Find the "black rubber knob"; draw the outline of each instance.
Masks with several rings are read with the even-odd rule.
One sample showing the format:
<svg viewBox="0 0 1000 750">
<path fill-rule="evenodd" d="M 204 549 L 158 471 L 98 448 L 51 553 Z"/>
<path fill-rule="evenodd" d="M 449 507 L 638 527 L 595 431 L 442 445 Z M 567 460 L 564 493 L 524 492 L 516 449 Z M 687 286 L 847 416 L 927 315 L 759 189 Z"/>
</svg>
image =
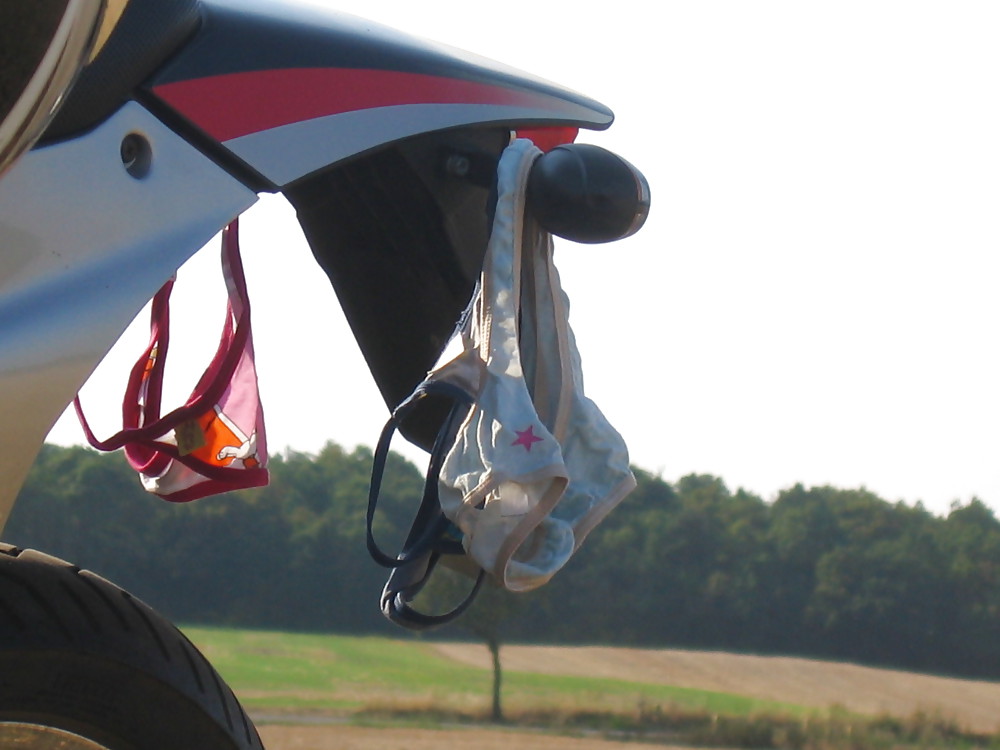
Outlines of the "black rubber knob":
<svg viewBox="0 0 1000 750">
<path fill-rule="evenodd" d="M 608 150 L 588 144 L 567 144 L 555 148 L 537 159 L 529 175 L 527 201 L 529 209 L 541 226 L 553 234 L 577 242 L 590 244 L 608 242 L 629 236 L 640 229 L 649 213 L 650 191 L 645 177 L 628 162 Z"/>
</svg>

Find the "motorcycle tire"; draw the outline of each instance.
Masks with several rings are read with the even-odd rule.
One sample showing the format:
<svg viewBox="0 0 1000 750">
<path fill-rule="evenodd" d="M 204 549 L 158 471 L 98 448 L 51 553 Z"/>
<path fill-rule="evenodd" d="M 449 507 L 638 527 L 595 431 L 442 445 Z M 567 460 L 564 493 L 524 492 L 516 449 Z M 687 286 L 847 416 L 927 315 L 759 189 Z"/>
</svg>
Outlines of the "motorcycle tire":
<svg viewBox="0 0 1000 750">
<path fill-rule="evenodd" d="M 256 729 L 231 690 L 191 642 L 152 608 L 100 576 L 40 552 L 0 544 L 0 747 L 65 748 L 73 750 L 216 750 L 262 750 Z"/>
</svg>

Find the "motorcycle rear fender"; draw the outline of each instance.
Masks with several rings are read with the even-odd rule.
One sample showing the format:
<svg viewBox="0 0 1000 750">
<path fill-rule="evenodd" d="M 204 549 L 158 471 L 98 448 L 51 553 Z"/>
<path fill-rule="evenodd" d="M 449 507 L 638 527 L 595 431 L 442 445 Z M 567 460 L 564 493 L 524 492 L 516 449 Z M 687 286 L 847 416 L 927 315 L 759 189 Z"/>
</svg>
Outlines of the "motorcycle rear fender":
<svg viewBox="0 0 1000 750">
<path fill-rule="evenodd" d="M 330 278 L 388 408 L 393 408 L 411 391 L 440 354 L 472 292 L 488 238 L 492 181 L 499 156 L 514 130 L 547 128 L 571 141 L 577 128 L 604 129 L 614 120 L 610 110 L 589 98 L 470 53 L 421 40 L 349 15 L 256 0 L 202 0 L 200 28 L 181 50 L 144 85 L 147 103 L 181 131 L 224 149 L 224 158 L 241 165 L 261 183 L 283 191 L 295 207 L 313 253 Z M 414 419 L 407 435 L 424 444 L 433 435 L 436 418 Z M 467 159 L 473 171 L 464 180 L 446 169 L 448 158 Z"/>
<path fill-rule="evenodd" d="M 568 126 L 602 129 L 612 124 L 612 112 L 597 102 L 470 53 L 421 40 L 349 15 L 290 5 L 243 0 L 204 0 L 201 4 L 202 22 L 194 38 L 145 86 L 154 97 L 280 189 L 313 172 L 396 141 L 419 134 L 466 126 Z"/>
</svg>

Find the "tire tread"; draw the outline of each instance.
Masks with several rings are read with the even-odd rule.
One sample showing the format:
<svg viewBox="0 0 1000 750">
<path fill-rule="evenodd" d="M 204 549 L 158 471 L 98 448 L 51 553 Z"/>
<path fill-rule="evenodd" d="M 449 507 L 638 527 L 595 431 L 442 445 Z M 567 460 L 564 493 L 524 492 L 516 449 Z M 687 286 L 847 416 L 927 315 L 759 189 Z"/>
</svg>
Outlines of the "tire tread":
<svg viewBox="0 0 1000 750">
<path fill-rule="evenodd" d="M 236 696 L 204 656 L 185 635 L 145 603 L 99 575 L 43 553 L 0 543 L 0 630 L 16 630 L 24 642 L 39 648 L 91 653 L 97 656 L 131 664 L 169 685 L 202 707 L 242 750 L 263 750 L 259 735 Z M 14 647 L 0 638 L 0 650 Z"/>
</svg>

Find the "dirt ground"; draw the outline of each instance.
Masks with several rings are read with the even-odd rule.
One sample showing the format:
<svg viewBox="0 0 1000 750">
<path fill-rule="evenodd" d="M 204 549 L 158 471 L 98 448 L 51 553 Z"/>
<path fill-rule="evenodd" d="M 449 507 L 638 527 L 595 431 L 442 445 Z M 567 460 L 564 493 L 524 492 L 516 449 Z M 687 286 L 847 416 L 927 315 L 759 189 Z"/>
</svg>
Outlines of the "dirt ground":
<svg viewBox="0 0 1000 750">
<path fill-rule="evenodd" d="M 592 647 L 504 646 L 500 656 L 506 670 L 568 675 L 599 676 L 727 692 L 822 708 L 838 706 L 862 713 L 886 713 L 906 718 L 920 711 L 956 720 L 961 726 L 975 731 L 992 732 L 1000 730 L 1000 683 L 938 677 L 838 663 L 787 657 L 774 657 L 674 650 L 650 650 Z M 448 643 L 434 645 L 441 654 L 467 664 L 490 669 L 489 653 L 481 645 Z"/>
<path fill-rule="evenodd" d="M 477 750 L 510 750 L 514 748 L 530 748 L 534 750 L 635 750 L 637 746 L 633 743 L 607 741 L 591 738 L 571 738 L 524 732 L 515 730 L 455 729 L 442 730 L 399 728 L 368 728 L 345 725 L 298 726 L 265 725 L 258 728 L 266 750 L 446 750 L 450 748 L 467 748 Z"/>
</svg>

